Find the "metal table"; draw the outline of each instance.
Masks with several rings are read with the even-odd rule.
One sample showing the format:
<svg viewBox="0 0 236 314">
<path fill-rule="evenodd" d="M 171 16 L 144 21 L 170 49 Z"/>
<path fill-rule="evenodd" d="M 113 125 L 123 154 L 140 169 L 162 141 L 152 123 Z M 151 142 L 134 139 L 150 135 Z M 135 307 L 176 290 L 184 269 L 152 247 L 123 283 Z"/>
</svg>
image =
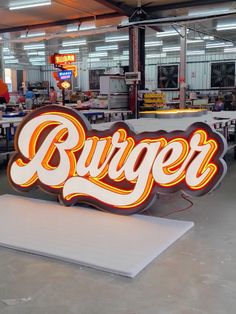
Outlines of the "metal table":
<svg viewBox="0 0 236 314">
<path fill-rule="evenodd" d="M 152 132 L 160 130 L 168 131 L 169 132 L 175 130 L 186 130 L 188 126 L 194 123 L 199 122 L 203 122 L 209 125 L 215 129 L 219 132 L 224 135 L 228 143 L 228 150 L 234 149 L 234 157 L 236 160 L 236 111 L 222 111 L 220 112 L 209 112 L 204 115 L 196 117 L 189 117 L 168 119 L 162 118 L 163 119 L 155 118 L 142 118 L 137 120 L 133 119 L 128 120 L 128 124 L 130 124 L 137 133 L 146 132 Z M 93 129 L 104 130 L 110 127 L 114 122 L 110 122 L 108 123 L 104 123 L 93 125 Z M 233 141 L 230 140 L 229 134 L 232 134 Z"/>
</svg>

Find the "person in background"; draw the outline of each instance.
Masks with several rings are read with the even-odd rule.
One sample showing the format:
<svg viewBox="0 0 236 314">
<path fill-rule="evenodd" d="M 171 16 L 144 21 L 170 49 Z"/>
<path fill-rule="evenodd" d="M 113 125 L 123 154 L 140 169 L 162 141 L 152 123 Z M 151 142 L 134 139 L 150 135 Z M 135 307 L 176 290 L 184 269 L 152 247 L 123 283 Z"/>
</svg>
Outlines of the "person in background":
<svg viewBox="0 0 236 314">
<path fill-rule="evenodd" d="M 224 104 L 220 98 L 218 96 L 215 100 L 215 105 L 214 103 L 213 111 L 220 111 L 224 110 Z"/>
<path fill-rule="evenodd" d="M 50 89 L 49 97 L 50 101 L 52 104 L 57 102 L 57 94 L 53 86 L 51 86 Z"/>
<path fill-rule="evenodd" d="M 31 110 L 32 108 L 33 102 L 33 98 L 34 100 L 35 96 L 33 92 L 31 87 L 29 87 L 25 95 L 25 105 L 27 110 Z"/>
</svg>

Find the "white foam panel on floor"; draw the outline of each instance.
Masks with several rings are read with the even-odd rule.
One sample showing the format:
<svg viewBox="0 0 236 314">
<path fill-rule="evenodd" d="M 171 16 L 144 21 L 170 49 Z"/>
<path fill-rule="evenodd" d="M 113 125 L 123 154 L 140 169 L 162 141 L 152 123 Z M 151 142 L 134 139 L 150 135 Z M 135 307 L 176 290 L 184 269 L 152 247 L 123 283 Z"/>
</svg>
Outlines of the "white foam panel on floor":
<svg viewBox="0 0 236 314">
<path fill-rule="evenodd" d="M 18 250 L 67 261 L 113 273 L 130 277 L 134 277 L 153 260 L 193 226 L 193 222 L 179 221 L 141 215 L 125 216 L 120 216 L 102 212 L 90 208 L 76 207 L 65 207 L 56 203 L 6 194 L 0 197 L 0 245 Z"/>
</svg>

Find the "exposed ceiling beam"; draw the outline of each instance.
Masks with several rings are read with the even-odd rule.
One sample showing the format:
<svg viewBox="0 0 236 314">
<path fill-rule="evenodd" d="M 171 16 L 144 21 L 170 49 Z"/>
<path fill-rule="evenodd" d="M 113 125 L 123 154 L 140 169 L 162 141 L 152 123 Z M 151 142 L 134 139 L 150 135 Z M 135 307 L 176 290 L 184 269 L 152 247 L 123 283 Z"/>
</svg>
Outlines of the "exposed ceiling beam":
<svg viewBox="0 0 236 314">
<path fill-rule="evenodd" d="M 153 6 L 145 7 L 145 11 L 148 13 L 158 13 L 158 11 L 169 10 L 185 8 L 188 8 L 196 6 L 201 6 L 217 4 L 222 3 L 231 2 L 233 1 L 219 0 L 191 0 L 193 1 L 175 3 L 171 3 L 162 5 Z"/>
<path fill-rule="evenodd" d="M 52 27 L 61 26 L 69 24 L 86 22 L 87 21 L 100 20 L 119 17 L 123 15 L 116 13 L 108 13 L 110 14 L 105 14 L 94 16 L 96 17 L 92 16 L 78 18 L 61 20 L 52 22 L 44 23 L 29 25 L 25 25 L 13 27 L 4 28 L 0 28 L 0 33 L 16 32 L 21 31 L 27 30 L 31 30 L 43 28 L 48 28 Z"/>
<path fill-rule="evenodd" d="M 117 1 L 111 0 L 94 0 L 97 2 L 111 9 L 117 11 L 115 12 L 128 16 L 126 17 L 131 17 L 137 8 L 136 7 L 134 8 L 127 5 L 123 3 L 118 3 Z M 156 31 L 161 31 L 161 30 L 158 26 L 157 26 L 150 27 Z M 150 16 L 148 17 L 152 18 L 157 17 L 150 14 L 153 12 L 151 12 L 147 14 Z M 143 7 L 145 7 L 144 12 L 146 12 L 146 6 Z"/>
<path fill-rule="evenodd" d="M 39 37 L 28 37 L 24 38 L 16 37 L 17 38 L 7 40 L 7 43 L 22 43 L 20 44 L 29 43 L 35 43 L 40 42 L 43 40 L 48 40 L 56 38 L 58 39 L 61 38 L 67 38 L 68 40 L 68 33 L 65 29 L 64 32 L 53 34 L 46 34 Z M 117 26 L 112 26 L 114 27 L 108 26 L 110 27 L 103 27 L 95 29 L 91 29 L 79 31 L 74 31 L 69 33 L 69 37 L 72 38 L 76 38 L 82 36 L 88 36 L 92 35 L 105 34 L 112 33 L 117 31 Z M 54 48 L 52 47 L 57 47 L 57 44 L 54 44 L 50 43 L 50 45 L 49 49 Z M 19 49 L 15 47 L 14 50 L 17 50 L 22 52 L 22 50 L 20 47 Z M 88 42 L 90 42 L 89 39 Z M 93 41 L 94 40 L 90 41 L 93 42 Z M 82 47 L 81 50 L 83 49 Z"/>
<path fill-rule="evenodd" d="M 152 27 L 154 25 L 162 26 L 165 25 L 169 25 L 184 24 L 188 23 L 188 27 L 190 23 L 192 23 L 201 22 L 207 20 L 212 19 L 217 19 L 236 15 L 236 10 L 235 10 L 229 13 L 214 14 L 210 13 L 206 15 L 196 16 L 190 16 L 186 15 L 182 16 L 167 17 L 163 18 L 146 20 L 131 22 L 118 26 L 118 29 L 130 27 L 135 26 L 139 27 L 146 26 Z"/>
<path fill-rule="evenodd" d="M 112 10 L 113 10 L 122 15 L 130 16 L 133 13 L 134 9 L 127 5 L 122 3 L 118 3 L 117 1 L 111 0 L 95 0 L 96 2 L 101 4 Z"/>
</svg>

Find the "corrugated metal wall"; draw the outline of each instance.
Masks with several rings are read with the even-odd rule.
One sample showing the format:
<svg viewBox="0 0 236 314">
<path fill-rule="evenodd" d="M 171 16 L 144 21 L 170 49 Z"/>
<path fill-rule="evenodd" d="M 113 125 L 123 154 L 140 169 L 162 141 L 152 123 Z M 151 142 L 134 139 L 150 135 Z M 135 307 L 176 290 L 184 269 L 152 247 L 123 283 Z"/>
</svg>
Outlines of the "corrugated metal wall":
<svg viewBox="0 0 236 314">
<path fill-rule="evenodd" d="M 236 54 L 209 54 L 211 55 L 196 56 L 192 56 L 187 58 L 187 70 L 186 81 L 190 89 L 199 89 L 206 90 L 211 88 L 210 84 L 211 74 L 211 63 L 214 62 L 231 61 L 236 62 Z M 150 89 L 157 89 L 157 65 L 164 64 L 179 64 L 179 58 L 163 58 L 160 60 L 152 59 L 148 59 L 146 63 L 146 87 Z M 178 96 L 178 91 L 166 91 L 167 99 L 171 99 Z"/>
<path fill-rule="evenodd" d="M 189 56 L 187 59 L 187 83 L 190 89 L 210 89 L 210 66 L 211 62 L 230 61 L 236 61 L 236 54 L 207 54 L 209 55 L 197 56 Z M 77 63 L 78 69 L 78 76 L 73 83 L 74 87 L 78 87 L 82 90 L 89 90 L 89 69 L 96 69 L 101 68 L 106 69 L 118 66 L 118 62 L 114 61 L 107 61 L 101 62 L 87 63 L 85 59 L 83 62 Z M 179 64 L 179 58 L 177 57 L 172 58 L 168 57 L 167 58 L 157 59 L 146 59 L 146 87 L 149 89 L 157 89 L 157 65 L 164 64 Z M 29 80 L 45 80 L 50 82 L 50 85 L 55 85 L 55 81 L 53 78 L 52 71 L 56 70 L 52 66 L 49 66 L 41 68 L 42 73 L 40 70 L 32 70 L 32 69 L 28 72 L 28 76 Z M 178 96 L 178 91 L 167 91 L 167 99 Z M 128 61 L 119 62 L 120 66 L 128 66 Z"/>
<path fill-rule="evenodd" d="M 56 87 L 56 82 L 53 77 L 53 71 L 54 71 L 56 70 L 52 67 L 54 66 L 48 65 L 50 66 L 43 67 L 41 68 L 42 72 L 42 79 L 43 81 L 47 81 L 49 82 L 49 86 L 53 86 Z"/>
<path fill-rule="evenodd" d="M 40 71 L 40 68 L 36 68 L 38 67 L 34 68 L 29 68 L 27 71 L 27 81 L 32 82 L 41 81 L 43 80 L 43 76 L 42 73 L 44 73 Z"/>
</svg>

